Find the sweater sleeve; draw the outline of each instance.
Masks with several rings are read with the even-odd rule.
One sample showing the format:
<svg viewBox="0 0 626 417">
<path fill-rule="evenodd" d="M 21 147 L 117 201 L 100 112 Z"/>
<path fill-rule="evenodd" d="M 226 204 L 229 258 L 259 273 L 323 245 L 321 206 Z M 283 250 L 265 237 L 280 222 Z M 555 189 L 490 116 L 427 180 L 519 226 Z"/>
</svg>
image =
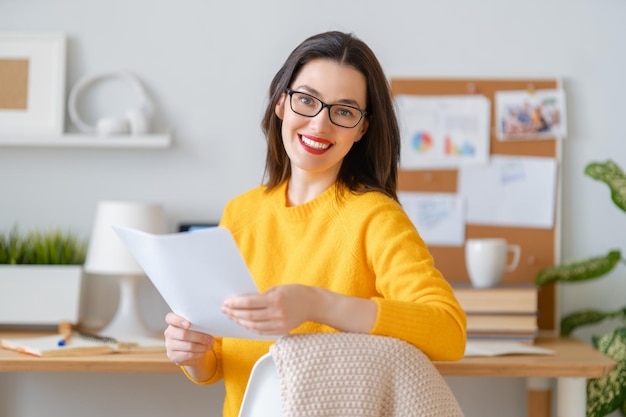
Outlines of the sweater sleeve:
<svg viewBox="0 0 626 417">
<path fill-rule="evenodd" d="M 408 217 L 397 203 L 391 202 L 378 207 L 364 222 L 363 230 L 367 262 L 373 272 L 379 297 L 373 297 L 378 307 L 378 315 L 371 333 L 399 338 L 408 342 L 419 348 L 433 360 L 459 360 L 464 354 L 466 335 L 466 316 L 455 297 L 452 288 L 435 266 L 434 261 L 426 245 Z"/>
<path fill-rule="evenodd" d="M 376 322 L 370 334 L 375 334 L 395 337 L 407 341 L 420 349 L 432 360 L 439 360 L 443 361 L 458 360 L 463 357 L 465 344 L 465 317 L 462 311 L 452 307 L 448 308 L 438 303 L 407 302 L 390 300 L 382 298 L 375 298 L 378 308 L 378 314 Z"/>
<path fill-rule="evenodd" d="M 219 381 L 223 378 L 222 355 L 221 353 L 222 339 L 216 337 L 214 345 L 212 350 L 206 353 L 208 361 L 207 366 L 207 370 L 212 370 L 212 374 L 210 378 L 201 381 L 196 379 L 191 376 L 184 366 L 180 367 L 187 378 L 195 384 L 204 385 L 212 384 Z"/>
</svg>

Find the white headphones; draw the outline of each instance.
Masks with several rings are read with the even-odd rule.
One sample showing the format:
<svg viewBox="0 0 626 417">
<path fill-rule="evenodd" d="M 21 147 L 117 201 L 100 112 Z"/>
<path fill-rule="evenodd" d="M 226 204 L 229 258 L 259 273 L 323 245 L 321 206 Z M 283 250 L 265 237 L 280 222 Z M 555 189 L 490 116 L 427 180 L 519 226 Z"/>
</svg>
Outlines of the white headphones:
<svg viewBox="0 0 626 417">
<path fill-rule="evenodd" d="M 81 79 L 74 86 L 69 95 L 69 114 L 72 121 L 82 132 L 90 134 L 97 134 L 103 136 L 121 134 L 144 134 L 149 132 L 150 128 L 150 120 L 154 106 L 137 77 L 131 73 L 126 71 L 118 71 L 98 74 Z M 98 120 L 95 126 L 91 126 L 84 122 L 80 117 L 77 110 L 77 101 L 79 96 L 84 89 L 93 84 L 107 78 L 119 78 L 124 80 L 131 85 L 139 97 L 140 101 L 140 106 L 127 111 L 124 117 L 105 117 Z"/>
</svg>

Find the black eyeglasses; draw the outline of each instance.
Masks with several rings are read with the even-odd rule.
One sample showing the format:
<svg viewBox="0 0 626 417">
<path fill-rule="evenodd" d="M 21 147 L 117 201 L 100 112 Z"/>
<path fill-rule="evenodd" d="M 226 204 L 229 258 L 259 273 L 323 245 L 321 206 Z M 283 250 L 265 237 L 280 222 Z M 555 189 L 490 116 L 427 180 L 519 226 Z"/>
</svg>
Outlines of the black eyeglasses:
<svg viewBox="0 0 626 417">
<path fill-rule="evenodd" d="M 287 89 L 287 92 L 290 98 L 290 104 L 292 111 L 302 116 L 309 117 L 316 117 L 324 108 L 328 109 L 330 121 L 335 125 L 346 128 L 354 128 L 368 112 L 353 106 L 342 104 L 326 104 L 319 99 L 311 95 L 301 92 Z"/>
</svg>

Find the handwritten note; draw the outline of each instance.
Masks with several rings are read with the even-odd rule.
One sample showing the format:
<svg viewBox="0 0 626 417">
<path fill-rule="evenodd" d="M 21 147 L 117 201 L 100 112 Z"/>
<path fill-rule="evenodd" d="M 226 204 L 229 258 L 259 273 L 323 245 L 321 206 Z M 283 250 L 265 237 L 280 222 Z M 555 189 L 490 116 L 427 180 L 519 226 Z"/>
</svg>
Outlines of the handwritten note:
<svg viewBox="0 0 626 417">
<path fill-rule="evenodd" d="M 517 157 L 493 155 L 489 164 L 482 166 L 464 166 L 459 169 L 459 193 L 467 200 L 467 223 L 489 225 L 498 225 L 543 228 L 551 228 L 554 224 L 556 193 L 557 161 L 553 158 L 537 157 Z"/>
</svg>

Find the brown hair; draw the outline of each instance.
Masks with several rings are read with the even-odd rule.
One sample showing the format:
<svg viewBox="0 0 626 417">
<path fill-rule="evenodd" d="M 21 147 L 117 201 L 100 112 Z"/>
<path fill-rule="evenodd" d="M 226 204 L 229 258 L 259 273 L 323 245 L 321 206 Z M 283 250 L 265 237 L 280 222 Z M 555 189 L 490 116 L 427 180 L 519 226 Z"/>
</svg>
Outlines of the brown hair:
<svg viewBox="0 0 626 417">
<path fill-rule="evenodd" d="M 378 60 L 370 48 L 362 41 L 350 34 L 334 31 L 311 36 L 293 50 L 270 84 L 269 101 L 263 120 L 262 125 L 268 144 L 265 168 L 268 191 L 291 177 L 290 162 L 283 145 L 281 134 L 281 121 L 275 113 L 275 107 L 279 99 L 297 76 L 302 67 L 312 60 L 322 58 L 353 67 L 364 75 L 367 81 L 367 117 L 369 124 L 367 131 L 360 141 L 356 141 L 344 159 L 338 175 L 338 183 L 346 187 L 353 192 L 379 191 L 397 200 L 396 188 L 397 178 L 397 167 L 400 155 L 400 135 L 389 84 Z"/>
</svg>

